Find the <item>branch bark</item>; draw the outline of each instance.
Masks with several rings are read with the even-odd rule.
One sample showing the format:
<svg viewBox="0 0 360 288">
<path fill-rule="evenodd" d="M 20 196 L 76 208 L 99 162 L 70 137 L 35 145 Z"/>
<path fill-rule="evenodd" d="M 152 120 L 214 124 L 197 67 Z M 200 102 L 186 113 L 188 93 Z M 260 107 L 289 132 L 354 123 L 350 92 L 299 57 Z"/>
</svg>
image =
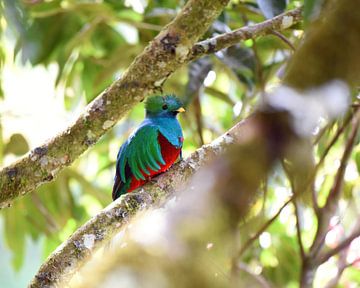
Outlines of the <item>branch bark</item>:
<svg viewBox="0 0 360 288">
<path fill-rule="evenodd" d="M 177 69 L 183 64 L 207 54 L 213 53 L 247 39 L 251 39 L 268 34 L 275 30 L 285 29 L 301 21 L 301 10 L 297 9 L 290 11 L 261 23 L 246 27 L 194 44 L 220 12 L 228 1 L 224 0 L 220 1 L 193 0 L 188 2 L 184 8 L 174 20 L 167 26 L 163 30 L 135 60 L 121 78 L 115 82 L 92 102 L 87 107 L 85 111 L 72 126 L 48 142 L 36 148 L 17 162 L 0 170 L 0 208 L 5 207 L 16 198 L 32 191 L 42 184 L 53 180 L 56 175 L 65 167 L 69 165 L 91 146 L 95 144 L 104 134 L 136 104 L 144 99 L 146 95 L 161 88 L 164 81 Z"/>
<path fill-rule="evenodd" d="M 231 32 L 222 34 L 195 44 L 192 48 L 189 60 L 193 60 L 198 58 L 206 54 L 211 54 L 213 53 L 234 45 L 242 41 L 255 38 L 266 35 L 271 34 L 275 31 L 281 31 L 286 29 L 298 23 L 302 20 L 302 8 L 297 8 L 281 14 L 273 18 L 260 23 L 248 26 L 235 30 Z"/>
<path fill-rule="evenodd" d="M 174 193 L 173 192 L 186 183 L 193 174 L 193 173 L 220 154 L 231 145 L 239 142 L 243 134 L 248 132 L 249 127 L 246 125 L 247 121 L 245 120 L 236 125 L 226 133 L 211 143 L 200 148 L 184 161 L 180 162 L 175 165 L 166 173 L 156 178 L 156 182 L 151 182 L 147 184 L 137 192 L 124 195 L 110 205 L 80 228 L 46 260 L 28 287 L 47 287 L 61 283 L 63 284 L 70 280 L 73 275 L 85 263 L 90 259 L 92 255 L 128 223 L 136 213 L 153 205 L 159 206 Z"/>
</svg>

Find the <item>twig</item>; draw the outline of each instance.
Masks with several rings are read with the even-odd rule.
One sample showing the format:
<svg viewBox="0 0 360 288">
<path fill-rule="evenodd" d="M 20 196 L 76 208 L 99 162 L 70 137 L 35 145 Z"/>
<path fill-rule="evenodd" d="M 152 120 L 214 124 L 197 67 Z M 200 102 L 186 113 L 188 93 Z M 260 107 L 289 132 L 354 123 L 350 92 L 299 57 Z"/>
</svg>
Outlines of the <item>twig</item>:
<svg viewBox="0 0 360 288">
<path fill-rule="evenodd" d="M 352 128 L 343 153 L 340 166 L 336 175 L 333 186 L 327 198 L 325 206 L 320 209 L 318 220 L 318 226 L 314 240 L 310 248 L 310 250 L 303 263 L 301 275 L 301 287 L 309 287 L 312 285 L 314 274 L 314 270 L 322 263 L 351 243 L 350 238 L 354 237 L 354 233 L 337 247 L 330 252 L 324 255 L 320 254 L 324 243 L 331 217 L 335 214 L 337 208 L 338 202 L 342 188 L 344 178 L 345 170 L 353 149 L 358 132 L 360 123 L 360 109 L 357 109 L 353 118 L 352 124 Z"/>
<path fill-rule="evenodd" d="M 318 228 L 313 244 L 310 250 L 310 253 L 313 258 L 317 254 L 324 242 L 330 219 L 335 212 L 336 211 L 338 199 L 342 190 L 343 181 L 346 167 L 350 157 L 355 141 L 358 131 L 360 120 L 360 108 L 355 112 L 356 114 L 353 120 L 353 125 L 341 159 L 340 166 L 336 175 L 333 186 L 327 198 L 325 206 L 320 210 L 321 216 L 319 219 Z"/>
<path fill-rule="evenodd" d="M 42 202 L 39 196 L 35 193 L 34 192 L 31 196 L 31 199 L 39 211 L 43 216 L 45 220 L 48 225 L 49 230 L 53 233 L 60 230 L 59 226 L 53 217 L 48 209 Z"/>
<path fill-rule="evenodd" d="M 296 222 L 297 238 L 300 251 L 301 259 L 304 260 L 306 256 L 306 255 L 302 239 L 301 231 L 301 227 L 300 218 L 298 207 L 296 200 L 293 201 L 295 215 L 296 217 Z"/>
<path fill-rule="evenodd" d="M 244 263 L 240 262 L 241 263 L 238 263 L 236 267 L 237 269 L 246 273 L 250 275 L 254 279 L 257 284 L 256 286 L 262 287 L 265 288 L 271 288 L 270 284 L 269 284 L 263 276 L 259 275 L 256 274 L 252 272 L 250 268 Z"/>
<path fill-rule="evenodd" d="M 274 30 L 270 33 L 282 40 L 284 43 L 290 47 L 292 51 L 295 51 L 296 49 L 295 47 L 284 35 L 277 31 Z"/>
<path fill-rule="evenodd" d="M 347 248 L 354 239 L 360 236 L 360 217 L 359 217 L 354 229 L 350 235 L 345 239 L 338 244 L 339 245 L 329 251 L 320 255 L 318 261 L 317 261 L 319 265 L 327 261 L 333 256 L 337 254 L 344 249 Z"/>
<path fill-rule="evenodd" d="M 343 123 L 338 129 L 333 137 L 329 143 L 326 147 L 319 160 L 315 168 L 315 174 L 323 163 L 326 158 L 326 157 L 335 143 L 336 143 L 339 138 L 340 137 L 351 122 L 352 118 L 353 120 L 354 113 L 349 113 L 345 119 Z"/>
<path fill-rule="evenodd" d="M 337 201 L 339 197 L 343 183 L 345 171 L 353 149 L 355 144 L 356 136 L 357 138 L 360 122 L 360 109 L 356 109 L 354 117 L 352 120 L 352 127 L 349 138 L 346 144 L 345 148 L 336 177 L 333 189 L 331 190 L 327 200 L 324 209 L 334 211 L 333 207 L 334 201 Z"/>
<path fill-rule="evenodd" d="M 266 222 L 261 227 L 252 237 L 250 237 L 240 249 L 237 253 L 235 259 L 239 259 L 243 254 L 252 244 L 255 240 L 259 238 L 259 237 L 263 232 L 267 230 L 267 229 L 277 218 L 281 213 L 286 206 L 296 198 L 296 196 L 294 196 L 299 194 L 295 194 L 291 196 L 291 198 L 286 201 L 277 212 L 277 213 Z"/>
<path fill-rule="evenodd" d="M 345 250 L 342 250 L 339 256 L 339 258 L 337 262 L 337 272 L 335 276 L 326 284 L 324 288 L 334 288 L 338 286 L 338 283 L 344 271 L 348 266 L 347 267 L 348 263 L 346 261 L 347 256 L 348 252 L 348 249 L 343 249 Z"/>
<path fill-rule="evenodd" d="M 308 185 L 312 185 L 311 190 L 312 202 L 315 213 L 318 219 L 319 219 L 321 212 L 319 207 L 317 198 L 316 191 L 313 186 L 313 182 L 315 181 L 316 176 L 319 169 L 323 164 L 326 158 L 326 157 L 339 138 L 348 126 L 353 118 L 354 113 L 350 113 L 345 119 L 342 125 L 338 129 L 336 133 L 326 147 L 319 160 L 314 169 L 313 175 L 310 180 Z"/>
</svg>

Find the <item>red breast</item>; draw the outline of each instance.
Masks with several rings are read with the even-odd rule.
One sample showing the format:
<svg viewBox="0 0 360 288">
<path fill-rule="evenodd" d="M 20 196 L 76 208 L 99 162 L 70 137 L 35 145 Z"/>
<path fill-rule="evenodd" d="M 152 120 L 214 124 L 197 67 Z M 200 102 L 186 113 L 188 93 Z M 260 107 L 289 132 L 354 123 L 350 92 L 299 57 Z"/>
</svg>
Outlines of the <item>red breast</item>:
<svg viewBox="0 0 360 288">
<path fill-rule="evenodd" d="M 163 165 L 159 163 L 160 169 L 157 171 L 152 170 L 148 168 L 150 175 L 148 175 L 143 172 L 142 173 L 146 179 L 147 180 L 136 179 L 135 176 L 132 176 L 131 181 L 130 187 L 128 191 L 129 192 L 130 192 L 143 185 L 149 180 L 159 174 L 169 169 L 172 165 L 178 158 L 181 150 L 181 148 L 177 148 L 170 143 L 160 132 L 158 138 L 158 139 L 161 149 L 161 153 L 165 163 L 165 165 Z M 183 142 L 183 137 L 179 137 L 180 142 Z"/>
</svg>

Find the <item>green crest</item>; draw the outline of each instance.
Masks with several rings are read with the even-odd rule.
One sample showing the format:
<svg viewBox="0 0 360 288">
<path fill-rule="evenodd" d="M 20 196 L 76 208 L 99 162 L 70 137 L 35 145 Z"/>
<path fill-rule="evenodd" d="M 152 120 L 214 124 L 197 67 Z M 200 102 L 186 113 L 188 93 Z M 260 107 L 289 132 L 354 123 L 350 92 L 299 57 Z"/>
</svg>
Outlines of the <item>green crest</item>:
<svg viewBox="0 0 360 288">
<path fill-rule="evenodd" d="M 177 96 L 173 95 L 168 95 L 162 96 L 159 95 L 155 96 L 148 97 L 145 103 L 145 108 L 146 112 L 154 115 L 159 114 L 166 112 L 173 112 L 178 110 L 184 105 L 181 101 Z"/>
</svg>

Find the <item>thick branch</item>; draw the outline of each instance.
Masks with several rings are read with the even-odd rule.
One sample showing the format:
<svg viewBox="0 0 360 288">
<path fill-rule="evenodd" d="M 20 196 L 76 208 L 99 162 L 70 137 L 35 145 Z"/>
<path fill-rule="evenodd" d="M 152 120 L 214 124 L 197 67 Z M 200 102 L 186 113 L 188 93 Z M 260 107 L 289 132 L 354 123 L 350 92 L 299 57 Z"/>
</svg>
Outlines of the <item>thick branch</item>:
<svg viewBox="0 0 360 288">
<path fill-rule="evenodd" d="M 140 192 L 128 194 L 118 199 L 76 231 L 68 240 L 53 253 L 41 267 L 29 287 L 43 287 L 68 281 L 77 270 L 101 247 L 117 232 L 140 210 L 148 208 L 152 204 L 161 204 L 177 189 L 183 185 L 199 168 L 219 154 L 226 148 L 234 143 L 240 141 L 242 134 L 247 131 L 246 120 L 234 126 L 231 130 L 211 143 L 202 147 L 196 151 L 187 159 L 173 166 L 167 173 L 160 176 L 155 183 L 149 183 L 142 188 Z"/>
<path fill-rule="evenodd" d="M 227 4 L 229 0 L 190 0 L 174 20 L 162 30 L 159 34 L 133 62 L 125 73 L 89 105 L 86 110 L 71 127 L 43 145 L 34 149 L 18 162 L 0 171 L 0 203 L 3 207 L 8 202 L 33 190 L 41 184 L 52 180 L 62 168 L 69 165 L 92 145 L 136 104 L 142 100 L 149 93 L 159 88 L 169 75 L 177 69 L 184 63 L 191 48 L 199 37 L 203 35 L 211 24 Z"/>
</svg>

